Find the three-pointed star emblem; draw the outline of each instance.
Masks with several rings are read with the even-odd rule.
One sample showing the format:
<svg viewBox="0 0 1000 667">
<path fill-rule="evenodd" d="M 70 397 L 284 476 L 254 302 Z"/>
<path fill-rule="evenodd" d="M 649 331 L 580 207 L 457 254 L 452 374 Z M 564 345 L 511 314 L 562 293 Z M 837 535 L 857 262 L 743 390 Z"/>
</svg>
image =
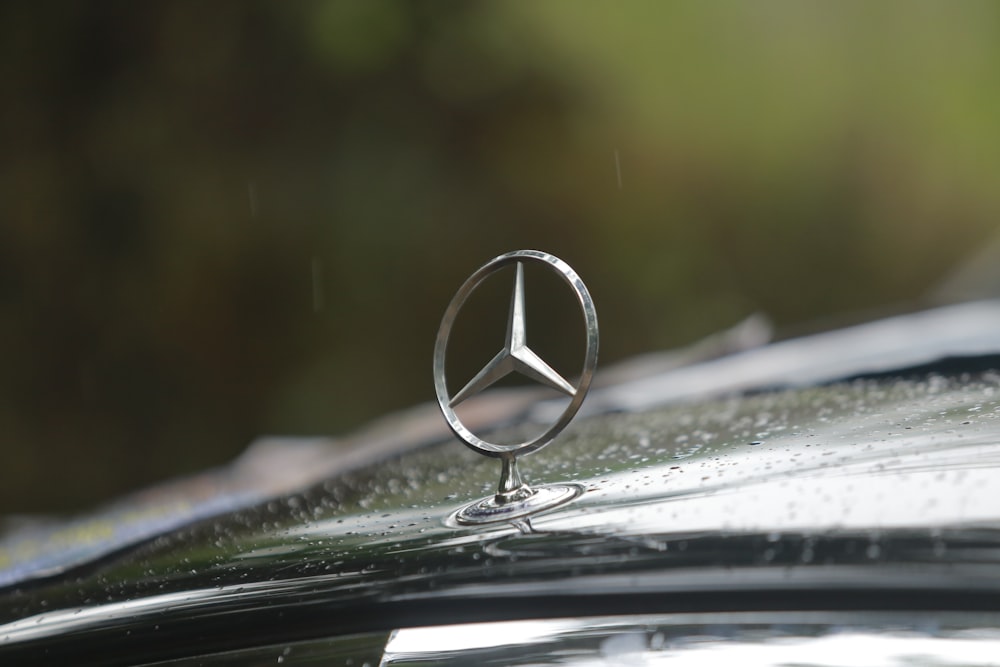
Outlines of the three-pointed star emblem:
<svg viewBox="0 0 1000 667">
<path fill-rule="evenodd" d="M 578 391 L 572 385 L 528 347 L 526 340 L 523 264 L 519 261 L 516 265 L 516 277 L 510 307 L 505 344 L 502 350 L 450 400 L 449 406 L 454 407 L 515 371 L 572 397 Z"/>
</svg>

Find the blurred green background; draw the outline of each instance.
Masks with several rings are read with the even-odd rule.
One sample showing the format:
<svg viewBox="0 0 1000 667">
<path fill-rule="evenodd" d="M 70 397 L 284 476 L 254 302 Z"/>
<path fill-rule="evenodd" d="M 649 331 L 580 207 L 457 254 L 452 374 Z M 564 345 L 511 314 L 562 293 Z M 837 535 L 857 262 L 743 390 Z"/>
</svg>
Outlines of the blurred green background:
<svg viewBox="0 0 1000 667">
<path fill-rule="evenodd" d="M 517 2 L 390 1 L 2 3 L 0 12 L 0 512 L 75 511 L 153 481 L 228 461 L 259 434 L 338 434 L 381 414 L 433 398 L 430 365 L 434 336 L 447 301 L 470 272 L 495 254 L 518 248 L 540 248 L 564 257 L 586 279 L 600 311 L 603 364 L 649 350 L 681 345 L 761 311 L 789 332 L 803 323 L 920 299 L 956 262 L 994 236 L 1000 208 L 1000 5 L 989 2 Z M 548 325 L 530 334 L 555 347 L 565 330 Z M 497 314 L 469 325 L 492 341 Z"/>
</svg>

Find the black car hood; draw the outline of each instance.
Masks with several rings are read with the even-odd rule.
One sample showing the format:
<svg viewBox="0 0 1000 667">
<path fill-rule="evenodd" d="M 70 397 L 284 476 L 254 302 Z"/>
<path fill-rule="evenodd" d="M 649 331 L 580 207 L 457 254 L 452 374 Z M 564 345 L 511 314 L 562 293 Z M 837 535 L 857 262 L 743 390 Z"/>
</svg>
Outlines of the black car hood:
<svg viewBox="0 0 1000 667">
<path fill-rule="evenodd" d="M 808 609 L 1000 609 L 1000 504 L 1000 373 L 995 371 L 1000 327 L 991 319 L 973 349 L 939 348 L 893 370 L 875 365 L 868 376 L 836 382 L 824 376 L 764 373 L 767 381 L 731 383 L 671 402 L 635 390 L 607 388 L 595 398 L 607 411 L 580 419 L 554 444 L 524 461 L 530 483 L 575 483 L 583 491 L 573 502 L 521 521 L 469 527 L 457 524 L 452 517 L 461 506 L 493 492 L 497 474 L 495 464 L 446 439 L 334 476 L 307 489 L 188 525 L 53 576 L 10 584 L 0 600 L 0 655 L 63 657 L 108 664 L 108 645 L 137 662 L 241 645 L 436 623 L 679 610 Z M 497 438 L 518 438 L 537 429 L 545 407 L 529 410 L 529 421 L 497 430 Z M 774 363 L 774 346 L 745 354 L 763 356 L 740 364 Z M 733 362 L 722 359 L 699 371 L 715 377 Z M 866 375 L 857 364 L 841 363 L 841 377 Z M 820 346 L 818 364 L 830 368 L 829 347 Z"/>
</svg>

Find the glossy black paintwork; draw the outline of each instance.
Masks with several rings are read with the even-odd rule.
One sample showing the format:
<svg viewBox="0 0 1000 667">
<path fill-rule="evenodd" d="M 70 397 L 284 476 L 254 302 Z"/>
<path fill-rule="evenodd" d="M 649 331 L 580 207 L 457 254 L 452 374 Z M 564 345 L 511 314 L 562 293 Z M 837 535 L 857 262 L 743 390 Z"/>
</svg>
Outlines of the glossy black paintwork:
<svg viewBox="0 0 1000 667">
<path fill-rule="evenodd" d="M 244 646 L 427 624 L 556 616 L 677 611 L 824 609 L 1000 609 L 1000 506 L 993 501 L 1000 486 L 1000 374 L 981 368 L 973 373 L 865 380 L 711 400 L 636 413 L 600 415 L 576 422 L 558 443 L 524 461 L 532 483 L 575 481 L 586 489 L 575 502 L 521 523 L 463 528 L 448 519 L 460 506 L 492 491 L 496 466 L 452 442 L 444 442 L 335 478 L 306 491 L 196 524 L 59 576 L 11 587 L 0 598 L 0 656 L 97 664 L 132 663 Z M 497 436 L 519 438 L 530 424 Z"/>
</svg>

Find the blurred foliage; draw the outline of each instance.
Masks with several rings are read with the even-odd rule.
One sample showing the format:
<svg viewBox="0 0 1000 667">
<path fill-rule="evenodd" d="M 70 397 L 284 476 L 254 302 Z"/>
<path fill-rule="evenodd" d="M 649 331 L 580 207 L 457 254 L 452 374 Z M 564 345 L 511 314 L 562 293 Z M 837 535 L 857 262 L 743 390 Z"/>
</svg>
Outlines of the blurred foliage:
<svg viewBox="0 0 1000 667">
<path fill-rule="evenodd" d="M 0 512 L 74 509 L 163 477 L 224 462 L 260 433 L 339 433 L 376 415 L 431 398 L 430 358 L 439 318 L 456 287 L 486 259 L 514 248 L 537 247 L 564 257 L 588 281 L 600 313 L 603 361 L 691 341 L 759 310 L 784 325 L 917 298 L 961 257 L 993 234 L 1000 209 L 1000 5 L 982 2 L 547 2 L 496 3 L 365 0 L 318 2 L 119 2 L 0 4 L 0 450 L 3 460 Z M 469 338 L 499 342 L 494 303 L 468 314 Z M 570 329 L 557 324 L 531 330 L 541 346 L 557 350 Z"/>
</svg>

